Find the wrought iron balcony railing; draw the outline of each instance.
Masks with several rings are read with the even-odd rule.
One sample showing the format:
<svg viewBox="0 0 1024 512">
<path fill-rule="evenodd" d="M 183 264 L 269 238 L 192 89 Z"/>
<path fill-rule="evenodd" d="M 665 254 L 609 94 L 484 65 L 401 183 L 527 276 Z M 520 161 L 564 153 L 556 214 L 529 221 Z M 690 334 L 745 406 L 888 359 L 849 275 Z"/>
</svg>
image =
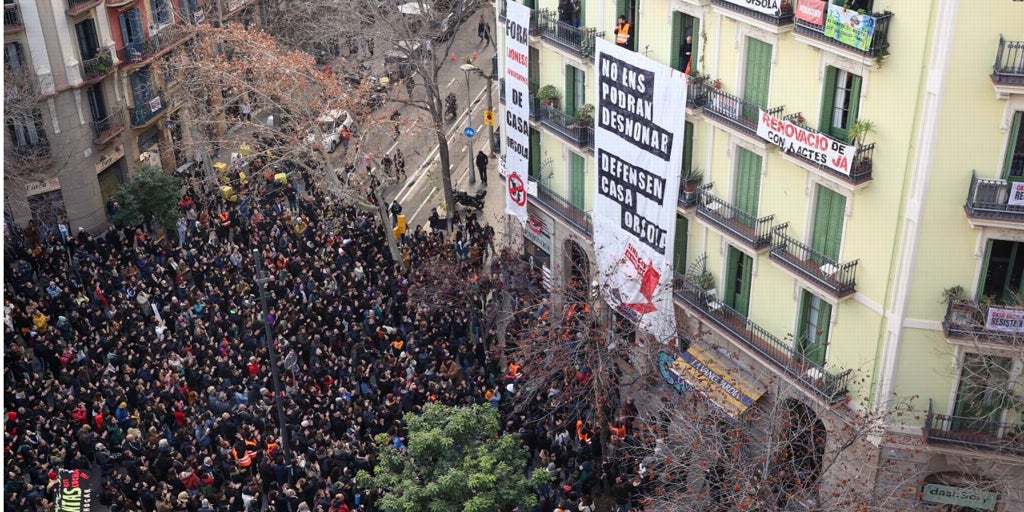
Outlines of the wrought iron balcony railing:
<svg viewBox="0 0 1024 512">
<path fill-rule="evenodd" d="M 1024 308 L 1020 307 L 982 304 L 968 299 L 951 298 L 947 302 L 947 309 L 943 322 L 943 327 L 947 341 L 971 344 L 981 344 L 998 345 L 1009 348 L 1014 347 L 1018 349 L 1024 348 Z"/>
<path fill-rule="evenodd" d="M 751 18 L 772 25 L 780 26 L 792 25 L 794 16 L 793 8 L 790 2 L 780 2 L 778 10 L 772 14 L 768 14 L 745 7 L 746 2 L 739 0 L 711 0 L 712 4 L 744 15 Z"/>
<path fill-rule="evenodd" d="M 830 403 L 835 403 L 847 396 L 851 371 L 847 370 L 835 373 L 807 358 L 795 350 L 791 344 L 780 339 L 719 300 L 716 296 L 703 289 L 682 274 L 676 273 L 674 291 L 676 296 L 727 333 L 738 344 L 745 346 L 766 359 L 777 368 L 794 379 L 807 389 Z"/>
<path fill-rule="evenodd" d="M 101 79 L 113 71 L 114 69 L 112 54 L 109 49 L 100 49 L 95 57 L 83 61 L 79 64 L 81 76 L 84 82 L 89 82 Z"/>
<path fill-rule="evenodd" d="M 831 177 L 836 178 L 848 184 L 857 186 L 871 181 L 873 168 L 873 151 L 875 147 L 875 143 L 859 146 L 849 165 L 849 174 L 845 174 L 824 163 L 799 153 L 792 153 L 793 157 L 802 161 L 807 165 Z M 850 144 L 847 141 L 819 131 L 804 124 L 802 114 L 798 112 L 784 116 L 786 120 L 809 132 L 823 135 L 829 139 L 844 145 Z"/>
<path fill-rule="evenodd" d="M 708 190 L 699 190 L 699 196 L 697 200 L 697 216 L 756 250 L 766 249 L 771 243 L 774 214 L 757 218 L 713 195 Z"/>
<path fill-rule="evenodd" d="M 117 108 L 117 109 L 105 118 L 98 120 L 93 120 L 91 124 L 94 134 L 94 142 L 97 144 L 105 144 L 111 140 L 127 128 L 128 124 L 125 108 Z"/>
<path fill-rule="evenodd" d="M 536 199 L 549 210 L 573 226 L 579 231 L 589 236 L 593 234 L 593 228 L 591 215 L 570 202 L 570 201 L 540 182 L 537 182 L 538 187 Z"/>
<path fill-rule="evenodd" d="M 788 224 L 782 224 L 773 229 L 772 243 L 770 253 L 770 258 L 778 262 L 784 267 L 801 277 L 813 283 L 836 298 L 843 298 L 852 295 L 856 288 L 856 270 L 859 260 L 840 262 L 826 256 L 786 234 Z"/>
<path fill-rule="evenodd" d="M 880 13 L 873 13 L 869 15 L 857 15 L 864 18 L 870 17 L 873 21 L 870 31 L 866 26 L 861 30 L 854 29 L 849 32 L 841 31 L 841 24 L 832 20 L 827 16 L 823 16 L 821 25 L 797 18 L 795 22 L 794 32 L 826 43 L 832 46 L 872 58 L 878 58 L 887 55 L 890 44 L 888 40 L 888 34 L 893 16 L 892 12 L 887 11 Z"/>
<path fill-rule="evenodd" d="M 685 189 L 685 184 L 681 184 L 678 200 L 678 205 L 684 209 L 688 209 L 696 206 L 701 193 L 705 191 L 709 191 L 713 185 L 712 183 L 705 183 L 689 191 Z"/>
<path fill-rule="evenodd" d="M 599 32 L 593 27 L 576 27 L 570 24 L 558 21 L 556 12 L 548 10 L 541 10 L 538 18 L 540 27 L 540 33 L 541 37 L 566 49 L 583 59 L 592 59 L 595 54 L 595 41 L 597 37 L 603 37 L 605 32 Z"/>
<path fill-rule="evenodd" d="M 969 192 L 965 206 L 965 212 L 970 217 L 975 218 L 1014 222 L 1024 222 L 1024 194 L 1016 196 L 1013 189 L 1013 182 L 1001 179 L 984 179 L 978 177 L 976 171 L 972 171 Z"/>
<path fill-rule="evenodd" d="M 757 129 L 761 106 L 725 92 L 713 86 L 704 88 L 706 95 L 706 101 L 704 105 L 704 111 L 705 117 L 719 120 L 757 139 Z M 785 108 L 780 106 L 767 111 L 771 115 L 779 117 Z"/>
<path fill-rule="evenodd" d="M 138 42 L 129 43 L 117 49 L 117 55 L 122 65 L 127 67 L 142 65 L 166 50 L 185 40 L 191 33 L 187 26 L 182 24 L 175 24 L 168 26 Z"/>
<path fill-rule="evenodd" d="M 555 107 L 542 102 L 538 102 L 539 114 L 541 123 L 566 141 L 579 147 L 592 147 L 594 134 L 593 120 L 582 119 L 566 114 Z"/>
<path fill-rule="evenodd" d="M 1024 456 L 1024 423 L 1010 423 L 997 421 L 987 418 L 977 418 L 954 416 L 935 413 L 930 399 L 928 412 L 923 430 L 925 440 L 930 444 L 939 444 L 957 446 L 970 449 L 1020 456 Z"/>
<path fill-rule="evenodd" d="M 144 126 L 167 109 L 167 103 L 160 92 L 153 97 L 144 101 L 136 100 L 136 106 L 129 109 L 132 127 L 139 127 Z"/>
<path fill-rule="evenodd" d="M 1001 34 L 991 78 L 995 83 L 1007 85 L 1024 86 L 1024 41 L 1007 41 Z"/>
<path fill-rule="evenodd" d="M 531 94 L 528 98 L 530 106 L 530 116 L 531 120 L 539 120 L 542 114 L 541 107 L 542 102 L 533 95 Z M 505 83 L 503 78 L 499 80 L 499 100 L 502 104 L 506 103 L 505 89 L 504 85 Z"/>
<path fill-rule="evenodd" d="M 687 96 L 687 107 L 692 108 L 699 108 L 704 106 L 708 99 L 707 85 L 708 77 L 694 74 L 688 75 Z"/>
<path fill-rule="evenodd" d="M 13 32 L 23 30 L 24 26 L 19 7 L 17 4 L 8 4 L 4 3 L 4 28 L 5 32 Z"/>
</svg>

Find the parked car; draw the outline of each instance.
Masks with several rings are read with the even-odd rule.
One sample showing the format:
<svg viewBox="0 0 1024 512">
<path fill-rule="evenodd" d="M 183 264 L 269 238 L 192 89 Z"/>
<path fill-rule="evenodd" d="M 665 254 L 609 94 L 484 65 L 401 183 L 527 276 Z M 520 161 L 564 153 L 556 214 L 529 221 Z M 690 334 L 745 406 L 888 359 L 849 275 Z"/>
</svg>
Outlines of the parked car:
<svg viewBox="0 0 1024 512">
<path fill-rule="evenodd" d="M 320 117 L 317 121 L 317 125 L 313 132 L 309 133 L 306 138 L 306 142 L 311 145 L 314 150 L 323 151 L 330 153 L 334 152 L 341 141 L 341 132 L 344 127 L 349 127 L 349 130 L 353 130 L 353 119 L 349 112 L 344 110 L 333 110 Z"/>
<path fill-rule="evenodd" d="M 414 28 L 428 22 L 426 33 L 430 35 L 434 41 L 443 41 L 453 36 L 464 14 L 441 9 L 435 9 L 428 4 L 422 4 L 416 1 L 412 1 L 398 6 L 398 12 L 407 17 L 407 23 Z M 449 13 L 442 17 L 439 13 Z"/>
</svg>

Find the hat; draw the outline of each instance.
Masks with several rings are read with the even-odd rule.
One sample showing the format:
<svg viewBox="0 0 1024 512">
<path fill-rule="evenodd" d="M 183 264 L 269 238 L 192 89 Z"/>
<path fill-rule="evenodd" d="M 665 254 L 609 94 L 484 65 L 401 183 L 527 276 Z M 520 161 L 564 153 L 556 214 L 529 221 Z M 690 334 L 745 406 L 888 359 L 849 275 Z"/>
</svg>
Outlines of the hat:
<svg viewBox="0 0 1024 512">
<path fill-rule="evenodd" d="M 56 471 L 50 470 L 47 475 L 50 480 L 53 480 L 57 478 L 58 477 L 58 473 Z"/>
<path fill-rule="evenodd" d="M 554 462 L 548 464 L 547 468 L 546 468 L 549 473 L 553 473 L 557 471 L 557 468 Z"/>
<path fill-rule="evenodd" d="M 182 491 L 177 495 L 177 499 L 180 501 L 187 502 L 189 499 L 189 495 L 187 491 Z"/>
<path fill-rule="evenodd" d="M 492 399 L 494 395 L 493 391 L 489 390 L 485 393 L 485 398 L 488 400 Z"/>
</svg>

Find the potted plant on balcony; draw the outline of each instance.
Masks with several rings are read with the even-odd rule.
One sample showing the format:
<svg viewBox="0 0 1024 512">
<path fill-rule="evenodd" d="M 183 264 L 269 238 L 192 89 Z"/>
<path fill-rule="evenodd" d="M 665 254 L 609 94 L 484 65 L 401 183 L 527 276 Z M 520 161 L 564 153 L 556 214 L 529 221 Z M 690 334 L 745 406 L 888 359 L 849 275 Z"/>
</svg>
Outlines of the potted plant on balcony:
<svg viewBox="0 0 1024 512">
<path fill-rule="evenodd" d="M 873 133 L 875 129 L 873 122 L 865 119 L 859 119 L 852 123 L 848 131 L 848 133 L 851 143 L 860 148 L 864 146 L 866 137 L 869 133 Z M 872 160 L 870 156 L 865 156 L 861 157 L 855 157 L 855 170 L 859 174 L 870 172 L 873 166 Z"/>
<path fill-rule="evenodd" d="M 680 177 L 684 192 L 691 193 L 703 182 L 704 174 L 700 168 L 693 168 L 683 171 L 681 178 Z"/>
<path fill-rule="evenodd" d="M 539 89 L 536 94 L 537 98 L 549 106 L 554 106 L 561 98 L 561 93 L 554 85 L 548 84 Z"/>
<path fill-rule="evenodd" d="M 576 124 L 579 126 L 585 126 L 591 124 L 594 119 L 595 108 L 593 104 L 586 103 L 577 108 L 575 115 Z"/>
</svg>

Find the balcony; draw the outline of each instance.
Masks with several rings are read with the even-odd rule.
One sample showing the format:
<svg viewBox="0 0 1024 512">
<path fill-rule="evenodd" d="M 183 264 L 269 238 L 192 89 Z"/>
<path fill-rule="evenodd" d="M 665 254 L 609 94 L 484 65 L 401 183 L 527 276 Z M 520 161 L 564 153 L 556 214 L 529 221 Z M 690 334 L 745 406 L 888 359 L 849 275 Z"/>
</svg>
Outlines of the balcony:
<svg viewBox="0 0 1024 512">
<path fill-rule="evenodd" d="M 833 5 L 828 5 L 826 11 L 821 14 L 820 24 L 796 17 L 794 32 L 796 38 L 813 47 L 828 51 L 836 52 L 868 65 L 873 65 L 889 53 L 888 31 L 894 14 L 888 11 L 867 15 Z"/>
<path fill-rule="evenodd" d="M 723 331 L 733 342 L 748 349 L 796 381 L 804 388 L 831 404 L 838 402 L 847 396 L 851 370 L 846 370 L 839 373 L 834 373 L 801 355 L 789 344 L 748 319 L 679 273 L 676 273 L 674 290 L 675 296 Z"/>
<path fill-rule="evenodd" d="M 158 94 L 149 100 L 143 101 L 136 100 L 136 106 L 129 109 L 131 122 L 131 125 L 136 128 L 144 127 L 149 124 L 167 109 L 167 102 L 163 101 L 162 94 Z"/>
<path fill-rule="evenodd" d="M 24 30 L 24 24 L 20 12 L 20 7 L 16 4 L 8 4 L 4 3 L 4 28 L 5 34 L 9 34 L 18 32 Z"/>
<path fill-rule="evenodd" d="M 187 26 L 177 24 L 167 26 L 155 34 L 151 34 L 141 42 L 130 43 L 117 49 L 117 55 L 122 67 L 130 69 L 146 65 L 153 59 L 187 39 L 191 32 Z"/>
<path fill-rule="evenodd" d="M 535 37 L 540 35 L 540 29 L 538 19 L 539 10 L 532 7 L 531 14 L 529 32 L 530 36 Z M 507 19 L 507 4 L 508 0 L 501 0 L 501 6 L 497 16 L 497 21 L 504 24 Z M 530 6 L 528 2 L 526 6 Z"/>
<path fill-rule="evenodd" d="M 716 197 L 706 190 L 702 189 L 697 200 L 697 217 L 735 239 L 753 249 L 759 251 L 767 248 L 771 245 L 773 215 L 757 218 Z"/>
<path fill-rule="evenodd" d="M 588 61 L 592 60 L 595 54 L 595 41 L 597 37 L 603 37 L 605 32 L 599 32 L 593 27 L 575 27 L 569 24 L 558 21 L 556 12 L 548 10 L 541 10 L 538 18 L 541 37 L 546 40 L 566 50 L 578 58 Z"/>
<path fill-rule="evenodd" d="M 733 19 L 750 23 L 778 34 L 793 27 L 794 14 L 791 2 L 785 1 L 780 1 L 778 10 L 749 8 L 750 2 L 743 0 L 711 0 L 712 4 L 725 16 Z"/>
<path fill-rule="evenodd" d="M 692 75 L 687 75 L 687 95 L 686 106 L 690 109 L 695 109 L 703 107 L 706 104 L 708 96 L 707 87 L 708 76 Z"/>
<path fill-rule="evenodd" d="M 533 121 L 540 120 L 542 115 L 541 108 L 542 102 L 538 100 L 533 94 L 529 95 L 530 115 L 530 119 Z M 506 102 L 505 94 L 504 79 L 499 79 L 499 99 L 500 103 L 505 104 Z M 590 145 L 592 150 L 593 143 L 591 139 Z"/>
<path fill-rule="evenodd" d="M 559 217 L 585 235 L 591 236 L 593 232 L 593 228 L 591 215 L 574 205 L 568 200 L 542 183 L 538 181 L 536 200 L 548 210 Z"/>
<path fill-rule="evenodd" d="M 83 85 L 89 85 L 101 80 L 114 70 L 112 54 L 109 49 L 101 49 L 95 57 L 83 61 L 79 63 L 81 77 L 83 81 Z"/>
<path fill-rule="evenodd" d="M 734 131 L 738 134 L 754 138 L 760 143 L 764 142 L 757 135 L 760 106 L 711 86 L 713 87 L 704 87 L 706 98 L 704 109 L 705 118 L 711 121 L 721 123 L 725 129 Z M 767 111 L 770 115 L 779 116 L 785 108 L 781 106 Z"/>
<path fill-rule="evenodd" d="M 856 288 L 856 271 L 859 260 L 840 262 L 826 256 L 786 234 L 787 224 L 774 227 L 770 255 L 770 259 L 794 274 L 797 278 L 818 290 L 837 299 L 842 299 L 853 295 Z"/>
<path fill-rule="evenodd" d="M 930 399 L 928 413 L 922 431 L 927 444 L 944 445 L 1017 456 L 1024 456 L 1024 424 L 999 422 L 984 418 L 975 418 L 952 416 L 934 413 L 933 404 Z"/>
<path fill-rule="evenodd" d="M 53 166 L 55 159 L 48 141 L 44 139 L 42 139 L 34 143 L 28 143 L 23 145 L 11 144 L 6 145 L 5 150 L 5 156 L 9 156 L 10 167 L 17 169 L 24 169 L 34 171 L 48 169 Z M 5 158 L 5 163 L 9 162 Z"/>
<path fill-rule="evenodd" d="M 681 184 L 678 199 L 678 206 L 684 210 L 688 210 L 696 206 L 701 193 L 710 190 L 713 184 L 711 183 L 707 183 L 699 186 L 690 191 L 685 190 L 685 184 Z"/>
<path fill-rule="evenodd" d="M 1012 94 L 1024 94 L 1024 41 L 1008 41 L 1000 35 L 999 44 L 991 78 L 998 96 L 1004 98 Z"/>
<path fill-rule="evenodd" d="M 990 227 L 1019 228 L 1024 227 L 1024 182 L 1020 183 L 999 179 L 984 179 L 977 176 L 976 171 L 972 171 L 971 181 L 968 196 L 964 208 L 965 212 L 972 227 Z"/>
<path fill-rule="evenodd" d="M 594 138 L 594 131 L 593 120 L 587 121 L 566 114 L 555 107 L 542 102 L 536 102 L 535 106 L 539 108 L 539 116 L 542 124 L 565 141 L 578 147 L 593 150 Z"/>
<path fill-rule="evenodd" d="M 125 108 L 117 108 L 117 109 L 105 118 L 97 121 L 95 120 L 91 122 L 94 135 L 94 143 L 98 145 L 103 145 L 109 142 L 126 129 L 128 125 Z"/>
<path fill-rule="evenodd" d="M 842 186 L 852 189 L 862 188 L 872 181 L 873 161 L 873 151 L 875 147 L 875 142 L 857 147 L 852 159 L 849 164 L 847 173 L 839 170 L 828 162 L 822 163 L 806 155 L 782 151 L 783 157 L 811 171 L 838 182 Z M 822 135 L 830 140 L 844 146 L 848 146 L 849 142 L 816 130 L 803 123 L 803 117 L 799 112 L 784 117 L 784 120 L 809 133 Z"/>
<path fill-rule="evenodd" d="M 947 309 L 943 322 L 943 328 L 947 342 L 955 344 L 980 345 L 1005 349 L 1012 348 L 1019 349 L 1024 346 L 1024 308 L 1019 307 L 981 304 L 975 301 L 965 299 L 951 298 L 947 303 Z"/>
<path fill-rule="evenodd" d="M 123 7 L 136 2 L 138 0 L 104 0 L 106 7 L 117 8 Z"/>
<path fill-rule="evenodd" d="M 65 13 L 73 17 L 77 17 L 90 11 L 94 7 L 102 3 L 102 0 L 68 0 L 68 6 L 65 10 Z M 130 0 L 126 2 L 122 2 L 114 7 L 116 7 L 130 3 L 135 0 Z"/>
</svg>

